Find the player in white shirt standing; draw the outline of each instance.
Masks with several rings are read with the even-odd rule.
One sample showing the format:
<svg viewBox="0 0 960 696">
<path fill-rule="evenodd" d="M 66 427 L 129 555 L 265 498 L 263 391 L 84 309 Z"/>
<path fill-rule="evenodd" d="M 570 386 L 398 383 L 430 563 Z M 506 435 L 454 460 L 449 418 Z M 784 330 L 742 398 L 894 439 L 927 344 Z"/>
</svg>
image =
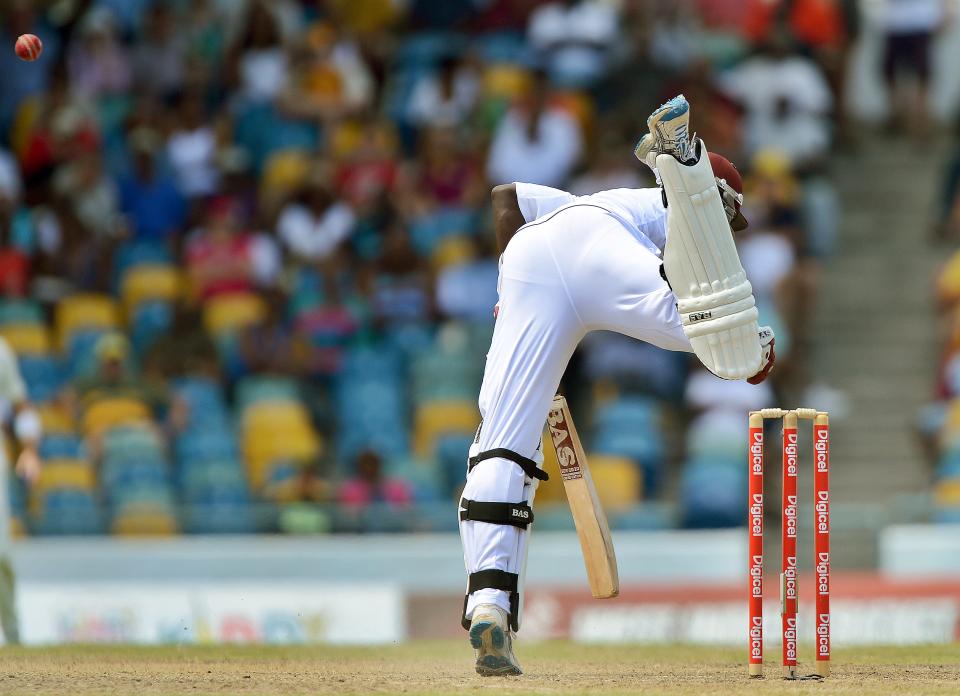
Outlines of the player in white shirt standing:
<svg viewBox="0 0 960 696">
<path fill-rule="evenodd" d="M 774 360 L 772 331 L 757 327 L 753 294 L 736 254 L 731 232 L 747 226 L 741 212 L 740 176 L 725 158 L 707 154 L 702 141 L 689 142 L 689 105 L 681 95 L 655 111 L 647 121 L 650 132 L 639 143 L 634 154 L 656 171 L 663 188 L 619 189 L 579 197 L 551 188 L 519 183 L 494 189 L 494 217 L 502 253 L 496 323 L 479 398 L 482 422 L 470 451 L 467 479 L 460 504 L 460 524 L 468 582 L 462 622 L 476 651 L 476 671 L 482 675 L 509 675 L 522 673 L 512 650 L 512 638 L 520 623 L 523 581 L 534 494 L 539 480 L 546 479 L 540 440 L 548 410 L 563 373 L 578 343 L 591 330 L 612 330 L 669 350 L 694 352 L 717 376 L 759 382 L 766 378 Z"/>
<path fill-rule="evenodd" d="M 13 432 L 20 446 L 21 451 L 16 463 L 16 473 L 29 481 L 33 481 L 39 473 L 40 461 L 37 449 L 41 434 L 41 422 L 39 416 L 29 403 L 25 385 L 19 370 L 15 353 L 4 339 L 0 337 L 0 413 L 12 416 Z M 9 508 L 7 442 L 0 442 L 0 624 L 7 644 L 19 644 L 19 628 L 15 602 L 14 576 L 10 556 L 10 526 L 11 512 Z"/>
</svg>

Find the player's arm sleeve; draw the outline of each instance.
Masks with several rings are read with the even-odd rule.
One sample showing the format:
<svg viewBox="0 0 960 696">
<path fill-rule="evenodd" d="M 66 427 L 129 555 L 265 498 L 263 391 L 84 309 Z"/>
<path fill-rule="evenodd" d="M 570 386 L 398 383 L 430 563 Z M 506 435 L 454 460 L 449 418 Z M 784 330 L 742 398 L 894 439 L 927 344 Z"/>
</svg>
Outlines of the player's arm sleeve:
<svg viewBox="0 0 960 696">
<path fill-rule="evenodd" d="M 577 196 L 562 190 L 546 186 L 520 182 L 515 182 L 515 186 L 517 201 L 525 222 L 529 223 L 561 207 L 577 200 Z"/>
</svg>

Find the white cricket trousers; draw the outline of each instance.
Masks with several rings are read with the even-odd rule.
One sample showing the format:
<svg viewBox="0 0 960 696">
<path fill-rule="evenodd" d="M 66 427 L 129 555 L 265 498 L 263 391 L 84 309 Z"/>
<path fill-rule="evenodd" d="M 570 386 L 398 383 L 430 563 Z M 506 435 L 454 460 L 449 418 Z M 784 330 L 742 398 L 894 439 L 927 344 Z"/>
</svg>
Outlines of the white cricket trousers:
<svg viewBox="0 0 960 696">
<path fill-rule="evenodd" d="M 573 203 L 521 228 L 504 251 L 500 273 L 499 310 L 478 402 L 483 422 L 470 455 L 496 448 L 507 448 L 542 464 L 541 436 L 552 399 L 577 344 L 591 330 L 611 330 L 669 350 L 692 351 L 683 331 L 672 291 L 660 275 L 660 259 L 641 244 L 621 222 L 597 205 Z M 521 601 L 529 529 L 469 520 L 459 523 L 467 573 L 493 568 L 520 574 Z M 468 475 L 463 497 L 473 501 L 528 502 L 532 505 L 537 481 L 528 478 L 517 464 L 501 457 L 479 462 Z M 467 619 L 478 604 L 495 604 L 510 612 L 509 592 L 482 588 L 469 596 L 466 609 Z"/>
</svg>

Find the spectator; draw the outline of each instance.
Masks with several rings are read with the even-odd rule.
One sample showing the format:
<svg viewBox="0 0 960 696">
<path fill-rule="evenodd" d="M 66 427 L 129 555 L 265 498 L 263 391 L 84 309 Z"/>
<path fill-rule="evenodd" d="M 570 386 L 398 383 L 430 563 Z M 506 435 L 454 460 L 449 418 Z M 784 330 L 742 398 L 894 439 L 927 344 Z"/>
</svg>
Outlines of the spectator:
<svg viewBox="0 0 960 696">
<path fill-rule="evenodd" d="M 613 133 L 604 130 L 596 147 L 591 155 L 586 170 L 570 183 L 569 191 L 576 195 L 588 195 L 599 191 L 620 188 L 640 188 L 651 185 L 651 181 L 641 176 L 641 170 L 636 159 L 632 155 L 632 145 L 625 143 Z"/>
<path fill-rule="evenodd" d="M 339 162 L 336 172 L 337 189 L 345 200 L 356 210 L 365 211 L 380 200 L 382 195 L 393 191 L 398 177 L 397 136 L 394 128 L 390 123 L 378 118 L 370 112 L 356 119 L 345 123 L 335 136 L 334 150 Z"/>
<path fill-rule="evenodd" d="M 204 326 L 202 313 L 199 308 L 181 304 L 176 307 L 172 324 L 150 347 L 144 359 L 144 374 L 157 383 L 183 377 L 202 377 L 216 379 L 221 378 L 221 368 L 216 348 Z"/>
<path fill-rule="evenodd" d="M 290 254 L 297 260 L 307 262 L 319 261 L 328 258 L 340 244 L 350 236 L 355 224 L 355 216 L 350 206 L 336 198 L 330 173 L 326 170 L 317 169 L 311 176 L 298 198 L 283 208 L 277 224 L 278 234 Z"/>
<path fill-rule="evenodd" d="M 293 53 L 292 78 L 279 103 L 286 113 L 301 118 L 318 118 L 322 120 L 333 120 L 360 112 L 370 105 L 373 97 L 373 84 L 372 77 L 356 45 L 352 42 L 338 37 L 333 27 L 328 24 L 317 24 L 309 32 L 305 40 L 295 48 Z"/>
<path fill-rule="evenodd" d="M 184 33 L 179 30 L 175 23 L 176 17 L 174 12 L 167 3 L 155 2 L 147 12 L 143 30 L 143 35 L 134 52 L 133 59 L 134 73 L 138 87 L 149 91 L 160 96 L 169 96 L 175 94 L 183 87 L 185 76 L 185 58 L 186 45 Z"/>
<path fill-rule="evenodd" d="M 248 6 L 239 37 L 231 49 L 227 59 L 227 68 L 232 82 L 238 87 L 238 96 L 247 104 L 260 104 L 273 101 L 288 85 L 289 67 L 277 19 L 266 3 L 261 0 L 253 0 Z"/>
<path fill-rule="evenodd" d="M 550 105 L 548 85 L 545 74 L 539 73 L 534 76 L 531 88 L 505 116 L 495 132 L 487 164 L 487 174 L 492 184 L 499 184 L 519 181 L 557 187 L 562 187 L 580 157 L 582 141 L 579 125 L 568 113 Z"/>
<path fill-rule="evenodd" d="M 395 506 L 406 506 L 412 502 L 412 493 L 407 483 L 403 481 L 387 477 L 383 474 L 381 457 L 370 449 L 358 454 L 355 466 L 356 476 L 342 483 L 337 497 L 341 504 L 349 508 L 362 508 L 379 503 Z"/>
<path fill-rule="evenodd" d="M 439 210 L 452 208 L 467 209 L 477 208 L 486 197 L 487 193 L 476 157 L 458 138 L 457 133 L 452 127 L 435 127 L 424 133 L 419 166 L 415 166 L 408 187 L 403 196 L 404 206 L 411 216 L 429 215 Z"/>
<path fill-rule="evenodd" d="M 744 125 L 745 144 L 749 155 L 766 148 L 781 150 L 788 155 L 795 166 L 812 165 L 826 155 L 830 142 L 829 116 L 832 105 L 832 99 L 828 84 L 818 66 L 810 59 L 791 52 L 790 36 L 781 32 L 769 37 L 767 42 L 758 48 L 758 53 L 721 77 L 721 86 L 745 107 L 746 121 Z"/>
<path fill-rule="evenodd" d="M 407 117 L 416 127 L 437 126 L 455 128 L 468 121 L 477 103 L 479 96 L 479 77 L 473 66 L 452 56 L 447 56 L 440 61 L 436 74 L 426 74 L 417 82 L 409 99 Z"/>
<path fill-rule="evenodd" d="M 889 93 L 891 128 L 901 124 L 909 126 L 914 132 L 925 134 L 928 123 L 929 84 L 931 75 L 931 47 L 933 36 L 944 24 L 947 18 L 944 0 L 886 0 L 883 4 L 883 25 L 886 33 L 883 62 L 883 74 Z M 904 89 L 902 81 L 904 74 L 911 75 L 916 89 L 910 92 Z"/>
<path fill-rule="evenodd" d="M 610 65 L 618 37 L 618 15 L 612 5 L 598 0 L 559 0 L 545 4 L 536 10 L 529 19 L 528 38 L 532 46 L 542 53 L 551 78 L 561 85 L 575 87 L 588 87 L 596 83 L 604 74 Z"/>
<path fill-rule="evenodd" d="M 166 153 L 178 185 L 179 190 L 188 200 L 212 195 L 217 192 L 219 185 L 219 172 L 216 166 L 217 144 L 214 124 L 206 117 L 202 95 L 196 92 L 189 92 L 178 95 L 175 126 L 167 141 Z"/>
<path fill-rule="evenodd" d="M 192 287 L 198 298 L 203 301 L 218 295 L 251 291 L 254 286 L 254 273 L 251 236 L 239 228 L 241 221 L 237 219 L 236 205 L 229 198 L 219 197 L 210 202 L 206 225 L 192 234 L 186 245 L 185 253 L 188 271 Z"/>
<path fill-rule="evenodd" d="M 97 364 L 89 376 L 77 380 L 73 388 L 68 390 L 66 398 L 82 416 L 95 404 L 106 399 L 127 399 L 140 402 L 148 409 L 146 424 L 152 425 L 155 420 L 168 423 L 175 431 L 183 428 L 187 418 L 187 408 L 185 403 L 177 397 L 169 393 L 165 386 L 150 383 L 140 377 L 130 365 L 130 346 L 124 335 L 116 333 L 109 333 L 102 336 L 95 345 L 94 354 Z"/>
<path fill-rule="evenodd" d="M 186 204 L 173 179 L 158 170 L 156 159 L 161 143 L 159 133 L 148 129 L 139 129 L 129 134 L 130 146 L 133 152 L 133 166 L 130 175 L 121 180 L 119 186 L 122 211 L 128 216 L 132 238 L 136 241 L 171 244 L 175 234 L 181 231 L 186 220 Z"/>
<path fill-rule="evenodd" d="M 85 153 L 58 169 L 53 180 L 53 191 L 65 199 L 78 223 L 83 227 L 85 237 L 102 245 L 116 240 L 119 229 L 119 198 L 115 182 L 105 173 L 102 159 L 98 152 L 91 151 Z"/>
<path fill-rule="evenodd" d="M 92 98 L 123 93 L 128 90 L 132 83 L 133 73 L 131 67 L 132 62 L 127 50 L 120 40 L 115 17 L 111 11 L 102 7 L 95 7 L 87 12 L 81 21 L 78 35 L 69 50 L 69 66 L 72 85 L 78 94 Z"/>
<path fill-rule="evenodd" d="M 294 338 L 286 316 L 287 296 L 277 291 L 272 291 L 267 296 L 268 310 L 262 320 L 242 330 L 239 335 L 239 344 L 240 358 L 246 373 L 253 373 L 296 376 L 301 373 L 294 347 Z"/>
</svg>

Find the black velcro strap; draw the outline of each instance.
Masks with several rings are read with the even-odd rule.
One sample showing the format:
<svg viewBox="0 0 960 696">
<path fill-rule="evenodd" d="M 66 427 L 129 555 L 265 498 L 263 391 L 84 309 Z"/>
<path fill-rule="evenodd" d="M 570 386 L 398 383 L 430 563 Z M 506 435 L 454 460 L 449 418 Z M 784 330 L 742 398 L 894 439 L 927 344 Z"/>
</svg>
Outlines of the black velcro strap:
<svg viewBox="0 0 960 696">
<path fill-rule="evenodd" d="M 465 596 L 462 623 L 463 628 L 469 631 L 470 621 L 466 617 L 467 602 L 470 594 L 481 589 L 493 589 L 511 592 L 510 601 L 511 609 L 509 618 L 511 631 L 518 631 L 519 597 L 518 588 L 518 574 L 496 569 L 487 569 L 475 572 L 469 575 L 467 596 Z"/>
<path fill-rule="evenodd" d="M 536 462 L 513 451 L 505 448 L 495 448 L 478 454 L 468 459 L 468 472 L 472 470 L 478 463 L 493 458 L 502 458 L 510 460 L 520 466 L 528 477 L 538 479 L 544 481 L 548 480 L 548 474 L 537 466 Z"/>
<path fill-rule="evenodd" d="M 469 520 L 497 524 L 510 525 L 524 529 L 535 520 L 531 507 L 525 503 L 489 502 L 469 500 L 463 497 L 460 502 L 460 521 Z"/>
</svg>

